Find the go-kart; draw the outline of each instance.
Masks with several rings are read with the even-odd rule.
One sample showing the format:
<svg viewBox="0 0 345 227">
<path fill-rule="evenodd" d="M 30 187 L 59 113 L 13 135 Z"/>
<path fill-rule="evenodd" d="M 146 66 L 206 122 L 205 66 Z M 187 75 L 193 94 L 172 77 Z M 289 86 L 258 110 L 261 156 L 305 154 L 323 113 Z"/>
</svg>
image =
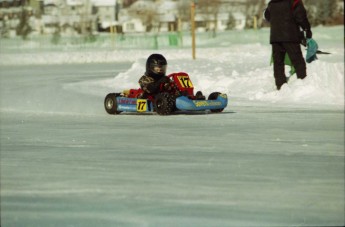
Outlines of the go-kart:
<svg viewBox="0 0 345 227">
<path fill-rule="evenodd" d="M 110 93 L 105 97 L 104 104 L 105 109 L 108 114 L 119 114 L 122 112 L 135 112 L 140 113 L 151 112 L 155 112 L 161 115 L 168 115 L 177 111 L 203 111 L 208 110 L 214 113 L 222 112 L 227 105 L 228 102 L 227 95 L 219 92 L 213 92 L 209 95 L 207 101 L 200 90 L 195 95 L 193 85 L 188 74 L 183 72 L 169 74 L 168 77 L 171 82 L 160 84 L 159 91 L 157 95 L 146 95 L 142 89 L 135 89 L 125 90 L 121 93 Z"/>
</svg>

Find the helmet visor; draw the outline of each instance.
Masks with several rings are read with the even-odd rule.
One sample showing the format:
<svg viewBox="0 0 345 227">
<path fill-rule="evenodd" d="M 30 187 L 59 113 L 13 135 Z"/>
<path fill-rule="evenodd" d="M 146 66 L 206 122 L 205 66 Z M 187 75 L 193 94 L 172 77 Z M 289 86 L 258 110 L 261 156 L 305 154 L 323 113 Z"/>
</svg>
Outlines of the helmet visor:
<svg viewBox="0 0 345 227">
<path fill-rule="evenodd" d="M 166 74 L 167 65 L 155 65 L 157 64 L 153 65 L 152 64 L 151 69 L 152 71 L 157 74 L 164 75 Z"/>
</svg>

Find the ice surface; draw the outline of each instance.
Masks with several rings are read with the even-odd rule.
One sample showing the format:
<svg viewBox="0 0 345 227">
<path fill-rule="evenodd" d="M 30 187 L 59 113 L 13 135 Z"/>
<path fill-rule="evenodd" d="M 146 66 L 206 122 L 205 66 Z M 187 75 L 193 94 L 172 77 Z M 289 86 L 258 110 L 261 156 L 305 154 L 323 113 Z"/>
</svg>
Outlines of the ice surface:
<svg viewBox="0 0 345 227">
<path fill-rule="evenodd" d="M 128 51 L 56 52 L 1 53 L 0 74 L 1 226 L 211 226 L 344 226 L 344 66 L 343 27 L 331 28 L 315 28 L 314 35 L 322 50 L 332 52 L 330 56 L 319 56 L 319 60 L 308 65 L 308 78 L 299 81 L 294 77 L 279 92 L 275 91 L 271 66 L 269 66 L 270 50 L 267 40 L 242 43 L 220 36 L 217 41 L 197 50 L 197 60 L 190 60 L 190 49 L 174 50 L 158 50 L 168 58 L 170 72 L 185 71 L 189 73 L 196 90 L 201 90 L 207 95 L 215 90 L 228 93 L 230 103 L 222 114 L 196 113 L 167 116 L 125 114 L 118 116 L 106 115 L 103 106 L 104 96 L 108 93 L 138 86 L 137 80 L 144 70 L 145 59 L 153 50 Z M 247 32 L 238 33 L 242 41 L 248 39 Z M 259 31 L 268 37 L 267 30 Z"/>
</svg>

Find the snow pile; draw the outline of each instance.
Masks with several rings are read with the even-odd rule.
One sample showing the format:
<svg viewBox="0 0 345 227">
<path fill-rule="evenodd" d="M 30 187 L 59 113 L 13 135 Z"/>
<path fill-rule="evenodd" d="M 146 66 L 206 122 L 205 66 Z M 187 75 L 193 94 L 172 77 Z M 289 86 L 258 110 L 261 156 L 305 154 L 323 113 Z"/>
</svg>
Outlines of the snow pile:
<svg viewBox="0 0 345 227">
<path fill-rule="evenodd" d="M 161 51 L 168 59 L 168 73 L 185 71 L 189 74 L 196 90 L 201 90 L 207 95 L 214 91 L 227 93 L 231 97 L 235 97 L 255 101 L 260 101 L 274 103 L 280 103 L 334 105 L 344 106 L 344 69 L 343 60 L 334 63 L 322 61 L 323 55 L 319 60 L 307 65 L 308 69 L 308 77 L 303 80 L 297 79 L 295 74 L 291 77 L 288 84 L 283 86 L 280 92 L 276 90 L 273 77 L 273 68 L 269 64 L 270 53 L 266 46 L 248 45 L 244 48 L 246 54 L 239 55 L 231 47 L 222 53 L 220 49 L 216 48 L 208 49 L 203 49 L 199 52 L 201 56 L 212 56 L 212 58 L 201 57 L 194 61 L 189 59 L 180 59 L 173 53 Z M 140 58 L 134 62 L 131 68 L 127 71 L 115 76 L 114 80 L 110 85 L 117 91 L 121 91 L 125 89 L 138 87 L 138 78 L 144 73 L 145 65 L 145 58 Z M 256 53 L 248 54 L 250 49 L 256 49 L 263 50 Z M 288 76 L 288 66 L 286 70 Z"/>
</svg>

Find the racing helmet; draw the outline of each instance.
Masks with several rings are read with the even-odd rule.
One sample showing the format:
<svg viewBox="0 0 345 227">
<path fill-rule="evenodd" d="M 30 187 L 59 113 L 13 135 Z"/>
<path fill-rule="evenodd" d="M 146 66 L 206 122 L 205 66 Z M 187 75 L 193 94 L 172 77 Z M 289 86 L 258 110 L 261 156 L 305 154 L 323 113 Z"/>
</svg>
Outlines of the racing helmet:
<svg viewBox="0 0 345 227">
<path fill-rule="evenodd" d="M 166 74 L 167 65 L 167 61 L 163 55 L 159 54 L 153 54 L 149 56 L 146 62 L 146 74 L 147 74 L 154 77 L 163 76 L 167 75 Z"/>
</svg>

